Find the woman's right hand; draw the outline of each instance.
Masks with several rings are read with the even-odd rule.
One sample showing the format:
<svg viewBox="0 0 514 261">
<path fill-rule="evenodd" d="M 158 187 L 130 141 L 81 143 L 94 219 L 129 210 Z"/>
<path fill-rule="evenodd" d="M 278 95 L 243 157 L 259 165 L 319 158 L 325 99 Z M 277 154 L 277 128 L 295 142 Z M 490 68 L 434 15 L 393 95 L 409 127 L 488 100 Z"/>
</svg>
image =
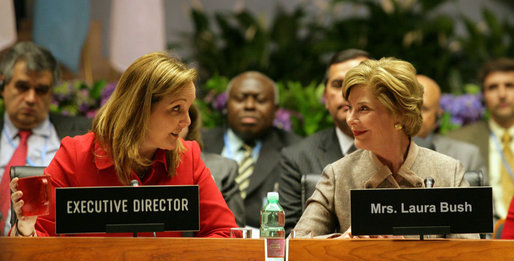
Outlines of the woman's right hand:
<svg viewBox="0 0 514 261">
<path fill-rule="evenodd" d="M 18 228 L 18 234 L 22 235 L 27 236 L 33 235 L 35 231 L 35 224 L 38 216 L 23 216 L 21 209 L 24 203 L 23 199 L 22 201 L 23 192 L 17 189 L 18 185 L 18 179 L 16 176 L 10 183 L 10 188 L 13 192 L 11 195 L 11 203 L 13 207 L 18 220 L 16 225 L 13 224 L 14 228 L 11 231 L 11 236 L 16 236 L 16 231 Z"/>
</svg>

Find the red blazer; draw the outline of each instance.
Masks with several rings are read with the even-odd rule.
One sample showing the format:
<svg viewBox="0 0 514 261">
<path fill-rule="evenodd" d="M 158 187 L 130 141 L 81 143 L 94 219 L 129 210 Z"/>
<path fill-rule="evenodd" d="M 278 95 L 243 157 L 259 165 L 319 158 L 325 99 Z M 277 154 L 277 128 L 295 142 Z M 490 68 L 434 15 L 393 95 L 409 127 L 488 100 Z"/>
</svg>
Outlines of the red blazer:
<svg viewBox="0 0 514 261">
<path fill-rule="evenodd" d="M 512 200 L 509 207 L 508 212 L 506 219 L 504 223 L 503 229 L 501 233 L 501 239 L 514 239 L 514 200 Z"/>
<path fill-rule="evenodd" d="M 167 175 L 167 167 L 164 150 L 157 150 L 152 164 L 142 181 L 133 170 L 131 179 L 137 179 L 143 185 L 199 185 L 200 215 L 200 231 L 196 233 L 196 237 L 229 237 L 230 227 L 237 227 L 233 214 L 227 206 L 208 169 L 200 158 L 200 148 L 195 141 L 181 141 L 187 149 L 182 156 L 175 176 L 171 178 Z M 61 146 L 51 163 L 45 170 L 45 174 L 50 175 L 54 187 L 117 186 L 123 186 L 117 178 L 112 161 L 109 157 L 103 157 L 107 154 L 94 140 L 94 133 L 90 133 L 72 138 L 68 137 L 62 140 Z M 39 216 L 36 223 L 37 236 L 55 236 L 55 200 L 51 199 L 50 216 Z M 182 232 L 158 232 L 156 236 L 171 237 L 182 237 Z M 82 234 L 79 236 L 132 236 L 132 233 L 119 233 L 117 234 Z M 153 233 L 139 233 L 138 236 L 153 236 Z"/>
</svg>

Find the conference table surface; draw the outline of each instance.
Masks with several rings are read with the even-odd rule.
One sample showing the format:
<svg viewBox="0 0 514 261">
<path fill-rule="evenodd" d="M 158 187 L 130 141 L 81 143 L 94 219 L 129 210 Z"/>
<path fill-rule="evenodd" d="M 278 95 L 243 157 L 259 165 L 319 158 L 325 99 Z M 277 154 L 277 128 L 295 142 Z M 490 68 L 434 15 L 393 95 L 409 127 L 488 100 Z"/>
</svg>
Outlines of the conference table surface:
<svg viewBox="0 0 514 261">
<path fill-rule="evenodd" d="M 92 238 L 84 237 L 52 237 L 42 238 L 0 237 L 0 260 L 70 260 L 74 261 L 87 260 L 106 260 L 110 261 L 127 260 L 236 260 L 264 260 L 264 239 L 221 239 L 199 238 L 123 238 L 101 237 Z M 321 260 L 325 261 L 334 260 L 514 260 L 514 240 L 476 240 L 454 239 L 427 239 L 422 241 L 409 239 L 291 239 L 289 243 L 289 260 Z"/>
</svg>

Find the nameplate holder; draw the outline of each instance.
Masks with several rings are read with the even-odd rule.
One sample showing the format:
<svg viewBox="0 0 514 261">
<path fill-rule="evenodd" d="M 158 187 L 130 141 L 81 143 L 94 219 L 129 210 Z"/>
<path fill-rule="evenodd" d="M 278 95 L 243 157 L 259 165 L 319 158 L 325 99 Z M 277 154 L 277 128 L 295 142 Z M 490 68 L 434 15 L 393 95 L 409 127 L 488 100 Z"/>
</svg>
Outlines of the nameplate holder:
<svg viewBox="0 0 514 261">
<path fill-rule="evenodd" d="M 353 235 L 420 235 L 423 239 L 423 235 L 469 233 L 489 233 L 493 232 L 492 187 L 468 187 L 466 188 L 416 188 L 394 189 L 355 189 L 350 191 L 351 201 L 351 226 Z"/>
<path fill-rule="evenodd" d="M 179 231 L 199 231 L 200 227 L 199 214 L 199 189 L 197 185 L 187 185 L 183 186 L 150 186 L 128 187 L 78 187 L 56 188 L 56 218 L 56 234 L 97 233 L 107 233 Z"/>
</svg>

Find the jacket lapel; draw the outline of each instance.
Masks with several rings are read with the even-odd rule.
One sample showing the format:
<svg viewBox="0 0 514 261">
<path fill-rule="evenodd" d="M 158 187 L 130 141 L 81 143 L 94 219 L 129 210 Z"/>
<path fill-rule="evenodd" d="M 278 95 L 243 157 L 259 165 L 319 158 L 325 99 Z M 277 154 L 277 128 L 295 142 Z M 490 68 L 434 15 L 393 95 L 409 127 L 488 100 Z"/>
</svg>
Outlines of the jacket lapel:
<svg viewBox="0 0 514 261">
<path fill-rule="evenodd" d="M 266 137 L 263 141 L 262 147 L 259 153 L 259 157 L 255 165 L 254 171 L 250 178 L 250 184 L 247 190 L 247 194 L 249 195 L 259 188 L 264 181 L 270 178 L 273 178 L 272 175 L 279 175 L 278 171 L 275 173 L 273 173 L 274 167 L 279 165 L 280 155 L 280 150 L 282 146 L 283 148 L 282 142 L 272 130 Z"/>
<path fill-rule="evenodd" d="M 321 152 L 317 154 L 318 161 L 321 165 L 321 169 L 323 169 L 329 164 L 338 160 L 343 157 L 343 154 L 338 141 L 336 133 L 335 128 L 330 129 L 326 135 L 321 135 L 320 142 L 318 147 Z"/>
</svg>

